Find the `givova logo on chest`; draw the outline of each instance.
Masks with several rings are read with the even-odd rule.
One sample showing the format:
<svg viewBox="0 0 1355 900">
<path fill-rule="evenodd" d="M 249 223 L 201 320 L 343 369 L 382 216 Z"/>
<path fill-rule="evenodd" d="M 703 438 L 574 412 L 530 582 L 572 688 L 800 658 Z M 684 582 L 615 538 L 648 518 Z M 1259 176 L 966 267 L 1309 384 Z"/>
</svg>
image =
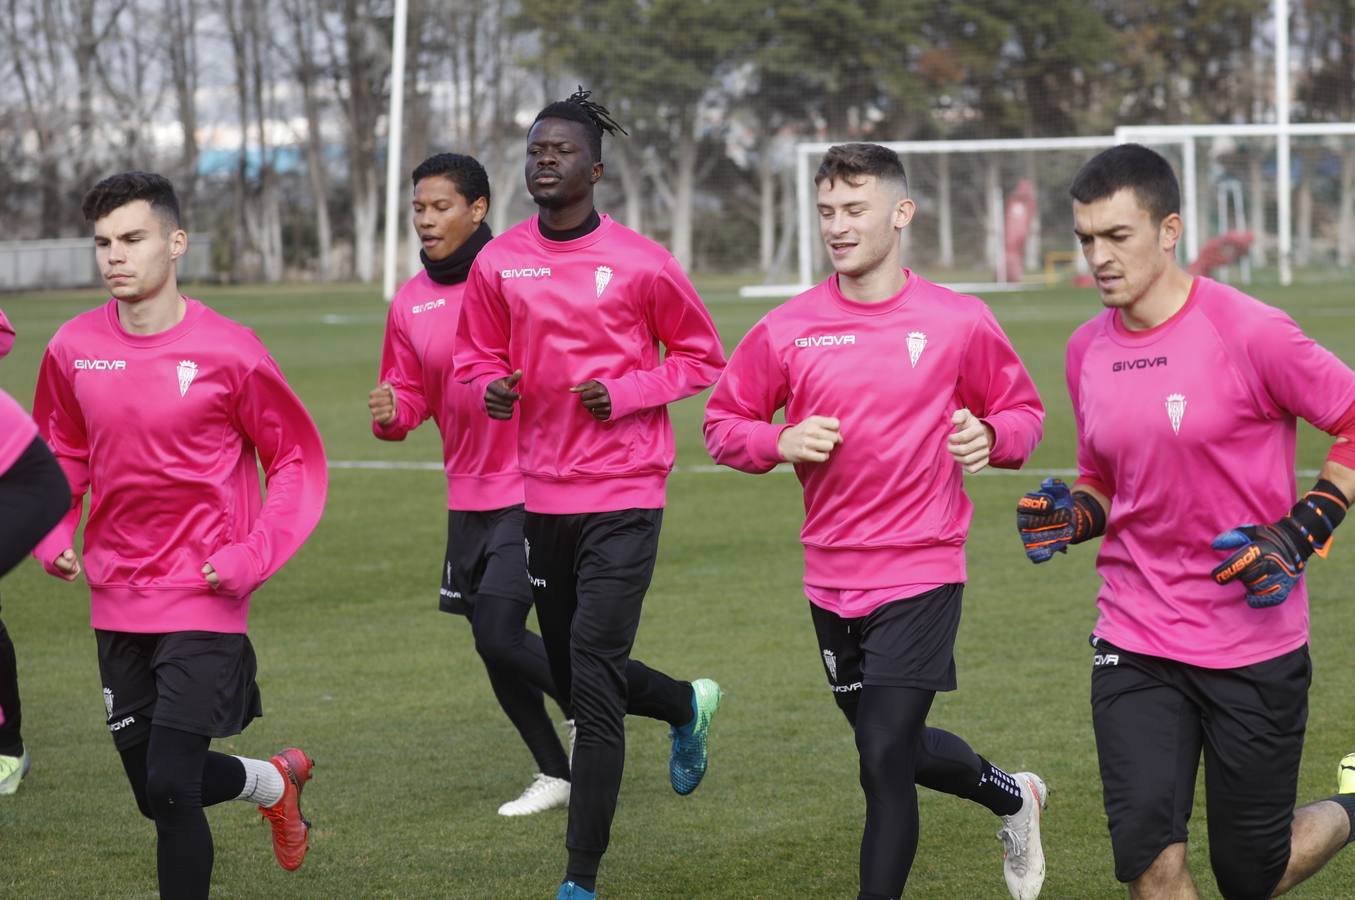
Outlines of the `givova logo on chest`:
<svg viewBox="0 0 1355 900">
<path fill-rule="evenodd" d="M 126 360 L 121 360 L 80 358 L 73 361 L 73 368 L 78 371 L 82 370 L 89 371 L 120 371 L 126 369 Z"/>
<path fill-rule="evenodd" d="M 816 347 L 831 347 L 855 345 L 857 336 L 853 334 L 841 334 L 839 335 L 818 335 L 798 337 L 794 341 L 794 345 L 799 348 Z"/>
</svg>

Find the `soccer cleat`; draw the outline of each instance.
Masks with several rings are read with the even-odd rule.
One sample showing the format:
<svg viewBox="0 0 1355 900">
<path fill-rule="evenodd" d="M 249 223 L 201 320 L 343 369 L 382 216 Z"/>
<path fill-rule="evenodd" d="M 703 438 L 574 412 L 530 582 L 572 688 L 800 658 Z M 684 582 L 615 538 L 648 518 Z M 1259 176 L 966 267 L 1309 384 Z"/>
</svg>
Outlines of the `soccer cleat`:
<svg viewBox="0 0 1355 900">
<path fill-rule="evenodd" d="M 1045 876 L 1045 864 L 1040 835 L 1041 814 L 1047 804 L 1047 789 L 1040 776 L 1027 772 L 1013 774 L 1021 788 L 1023 803 L 1021 809 L 1014 814 L 1002 817 L 1003 824 L 996 834 L 1004 846 L 1004 875 L 1008 889 L 1014 900 L 1035 900 L 1039 895 Z"/>
<path fill-rule="evenodd" d="M 31 766 L 31 759 L 26 747 L 21 756 L 12 756 L 0 755 L 0 795 L 12 795 L 16 793 L 22 781 L 28 773 Z"/>
<path fill-rule="evenodd" d="M 1343 757 L 1338 768 L 1337 794 L 1355 794 L 1355 753 L 1351 753 Z"/>
<path fill-rule="evenodd" d="M 271 762 L 282 776 L 284 784 L 283 796 L 270 807 L 258 806 L 262 814 L 270 822 L 275 855 L 282 868 L 290 872 L 300 867 L 308 849 L 308 836 L 311 824 L 301 813 L 299 798 L 305 783 L 310 780 L 314 761 L 298 748 L 287 748 L 271 758 Z"/>
<path fill-rule="evenodd" d="M 510 817 L 528 815 L 554 808 L 567 805 L 569 801 L 571 786 L 568 780 L 536 773 L 533 781 L 517 799 L 505 803 L 498 808 L 498 814 Z"/>
<path fill-rule="evenodd" d="M 722 694 L 719 686 L 714 680 L 702 678 L 692 682 L 694 717 L 692 722 L 681 728 L 670 728 L 672 747 L 669 764 L 671 786 L 680 795 L 689 795 L 700 785 L 707 768 L 709 759 L 708 736 L 711 721 L 720 704 Z"/>
<path fill-rule="evenodd" d="M 597 894 L 593 891 L 589 891 L 583 888 L 570 879 L 561 884 L 556 896 L 556 900 L 595 900 Z"/>
</svg>

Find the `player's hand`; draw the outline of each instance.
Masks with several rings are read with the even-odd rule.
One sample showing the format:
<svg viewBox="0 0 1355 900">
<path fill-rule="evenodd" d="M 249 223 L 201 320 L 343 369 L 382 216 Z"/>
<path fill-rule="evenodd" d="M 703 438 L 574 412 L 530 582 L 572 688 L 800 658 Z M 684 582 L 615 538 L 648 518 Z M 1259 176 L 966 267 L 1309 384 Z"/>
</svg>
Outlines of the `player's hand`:
<svg viewBox="0 0 1355 900">
<path fill-rule="evenodd" d="M 795 464 L 807 462 L 819 463 L 827 461 L 832 450 L 843 441 L 839 420 L 834 417 L 811 415 L 799 423 L 782 431 L 778 437 L 777 450 L 783 460 Z"/>
<path fill-rule="evenodd" d="M 369 393 L 368 406 L 374 422 L 383 426 L 388 426 L 396 420 L 398 407 L 394 387 L 388 382 L 383 382 Z"/>
<path fill-rule="evenodd" d="M 1246 586 L 1245 600 L 1252 608 L 1267 608 L 1284 602 L 1299 580 L 1306 565 L 1306 556 L 1300 552 L 1297 529 L 1291 532 L 1285 520 L 1271 525 L 1243 525 L 1221 534 L 1210 544 L 1215 551 L 1234 552 L 1210 573 L 1217 584 L 1224 585 L 1236 580 Z"/>
<path fill-rule="evenodd" d="M 1039 490 L 1026 493 L 1017 503 L 1017 526 L 1026 554 L 1031 561 L 1038 564 L 1049 560 L 1057 552 L 1065 553 L 1074 536 L 1073 500 L 1069 488 L 1061 479 L 1047 478 L 1042 481 Z"/>
<path fill-rule="evenodd" d="M 512 418 L 515 403 L 521 398 L 520 394 L 514 390 L 524 374 L 519 368 L 511 375 L 491 382 L 487 387 L 484 400 L 487 412 L 492 419 L 507 420 Z"/>
<path fill-rule="evenodd" d="M 53 560 L 53 567 L 58 571 L 58 577 L 72 583 L 81 573 L 81 566 L 73 548 L 67 548 Z"/>
<path fill-rule="evenodd" d="M 578 394 L 583 407 L 596 419 L 600 421 L 606 421 L 610 416 L 612 410 L 610 396 L 605 386 L 596 380 L 589 380 L 583 383 L 570 388 L 571 393 Z"/>
<path fill-rule="evenodd" d="M 204 563 L 201 570 L 204 577 L 208 584 L 215 590 L 220 586 L 220 581 L 219 577 L 210 563 Z"/>
<path fill-rule="evenodd" d="M 985 468 L 988 464 L 994 438 L 993 429 L 973 415 L 967 408 L 961 408 L 954 413 L 951 421 L 955 429 L 948 439 L 948 451 L 963 468 L 966 473 L 973 474 Z"/>
</svg>

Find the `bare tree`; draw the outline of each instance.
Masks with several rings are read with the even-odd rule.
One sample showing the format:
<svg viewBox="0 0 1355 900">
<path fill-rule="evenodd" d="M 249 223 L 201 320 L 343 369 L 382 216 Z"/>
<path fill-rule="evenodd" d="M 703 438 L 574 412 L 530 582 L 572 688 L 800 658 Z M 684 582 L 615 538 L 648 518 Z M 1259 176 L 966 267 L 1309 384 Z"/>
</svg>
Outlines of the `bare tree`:
<svg viewBox="0 0 1355 900">
<path fill-rule="evenodd" d="M 344 0 L 342 30 L 344 68 L 334 67 L 338 93 L 343 99 L 347 122 L 348 163 L 353 219 L 353 239 L 355 274 L 359 281 L 370 282 L 375 276 L 375 249 L 380 206 L 380 177 L 376 154 L 377 124 L 384 108 L 390 60 L 388 51 L 389 35 L 376 19 L 373 0 Z"/>
<path fill-rule="evenodd" d="M 163 0 L 163 15 L 168 24 L 166 53 L 174 95 L 176 112 L 182 134 L 182 141 L 176 185 L 183 208 L 191 209 L 196 196 L 199 160 L 197 97 L 199 78 L 197 43 L 197 24 L 201 10 L 199 0 Z"/>
<path fill-rule="evenodd" d="M 320 12 L 315 0 L 284 0 L 284 14 L 291 26 L 292 42 L 291 72 L 301 93 L 306 129 L 303 145 L 309 185 L 313 201 L 317 246 L 317 272 L 321 281 L 332 281 L 336 276 L 333 249 L 333 237 L 328 200 L 329 189 L 328 174 L 323 156 L 324 136 L 321 120 L 322 104 L 319 84 L 322 66 L 316 36 L 319 29 Z"/>
<path fill-rule="evenodd" d="M 246 253 L 257 258 L 261 277 L 268 282 L 279 281 L 282 275 L 282 249 L 279 198 L 274 155 L 268 129 L 272 104 L 264 100 L 271 95 L 272 74 L 265 16 L 257 0 L 225 0 L 222 8 L 233 53 L 240 135 L 235 190 L 239 228 L 234 245 L 238 252 L 235 256 L 236 278 L 243 277 Z M 251 133 L 255 139 L 251 148 Z"/>
</svg>

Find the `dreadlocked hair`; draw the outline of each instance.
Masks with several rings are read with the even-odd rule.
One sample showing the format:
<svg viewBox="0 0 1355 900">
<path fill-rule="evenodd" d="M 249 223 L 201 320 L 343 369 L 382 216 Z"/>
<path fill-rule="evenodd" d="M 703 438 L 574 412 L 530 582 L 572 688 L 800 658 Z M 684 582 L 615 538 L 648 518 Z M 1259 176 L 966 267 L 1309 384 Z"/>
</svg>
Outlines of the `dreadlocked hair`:
<svg viewBox="0 0 1355 900">
<path fill-rule="evenodd" d="M 629 133 L 613 119 L 606 107 L 590 99 L 592 92 L 584 89 L 580 85 L 577 91 L 564 100 L 550 103 L 539 113 L 534 122 L 547 118 L 557 118 L 578 122 L 586 127 L 589 137 L 589 145 L 595 159 L 601 159 L 601 141 L 604 132 L 611 135 Z"/>
</svg>

